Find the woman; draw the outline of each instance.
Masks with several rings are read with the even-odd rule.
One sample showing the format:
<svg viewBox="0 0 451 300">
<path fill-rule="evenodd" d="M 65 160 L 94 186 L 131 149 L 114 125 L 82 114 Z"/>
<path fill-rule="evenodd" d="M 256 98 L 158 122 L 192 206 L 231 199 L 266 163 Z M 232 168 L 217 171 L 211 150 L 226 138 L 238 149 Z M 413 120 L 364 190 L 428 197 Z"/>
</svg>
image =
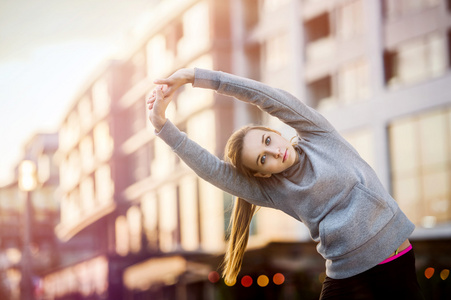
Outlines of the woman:
<svg viewBox="0 0 451 300">
<path fill-rule="evenodd" d="M 181 69 L 166 79 L 155 80 L 157 87 L 148 100 L 149 118 L 155 128 L 156 134 L 167 143 L 180 158 L 201 177 L 225 191 L 238 197 L 232 219 L 232 231 L 225 259 L 224 275 L 226 281 L 234 281 L 240 269 L 243 255 L 247 243 L 250 221 L 257 206 L 272 207 L 283 211 L 306 225 L 314 241 L 318 242 L 317 250 L 326 260 L 326 278 L 320 299 L 387 299 L 387 295 L 403 299 L 422 299 L 415 273 L 414 254 L 408 239 L 414 227 L 379 181 L 375 173 L 350 145 L 345 141 L 324 117 L 285 91 L 251 80 L 220 72 L 197 69 Z M 217 92 L 257 106 L 295 129 L 299 138 L 294 146 L 277 132 L 263 127 L 246 127 L 233 134 L 226 147 L 227 162 L 222 161 L 191 140 L 166 119 L 165 112 L 173 94 L 179 87 L 190 82 L 195 87 L 211 89 Z"/>
</svg>

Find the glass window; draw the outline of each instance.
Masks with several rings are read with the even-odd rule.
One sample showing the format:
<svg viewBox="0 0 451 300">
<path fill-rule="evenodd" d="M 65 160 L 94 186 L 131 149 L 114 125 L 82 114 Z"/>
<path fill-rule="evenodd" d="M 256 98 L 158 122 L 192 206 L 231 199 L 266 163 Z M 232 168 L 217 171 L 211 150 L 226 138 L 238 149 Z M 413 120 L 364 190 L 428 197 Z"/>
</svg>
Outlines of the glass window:
<svg viewBox="0 0 451 300">
<path fill-rule="evenodd" d="M 343 134 L 343 136 L 357 151 L 360 155 L 373 169 L 375 168 L 374 153 L 373 148 L 374 150 L 373 136 L 371 130 L 367 129 L 362 129 L 357 131 L 349 133 Z"/>
<path fill-rule="evenodd" d="M 110 104 L 110 97 L 108 87 L 106 80 L 102 79 L 100 80 L 99 80 L 93 85 L 92 92 L 93 108 L 95 113 L 98 117 L 102 117 L 108 113 L 109 112 Z"/>
<path fill-rule="evenodd" d="M 389 130 L 393 194 L 401 207 L 415 223 L 428 227 L 441 222 L 449 222 L 451 218 L 451 151 L 450 147 L 451 143 L 451 108 L 439 110 L 412 117 L 402 119 L 392 123 Z"/>
<path fill-rule="evenodd" d="M 129 250 L 129 235 L 127 223 L 127 220 L 125 216 L 118 216 L 120 217 L 116 218 L 115 224 L 116 242 L 116 251 L 119 255 L 124 256 L 128 254 Z"/>
<path fill-rule="evenodd" d="M 91 176 L 89 176 L 82 181 L 80 185 L 80 192 L 83 210 L 90 212 L 96 206 L 95 203 L 95 193 L 94 182 Z"/>
<path fill-rule="evenodd" d="M 89 129 L 92 124 L 92 106 L 90 98 L 87 96 L 83 96 L 80 100 L 78 104 L 78 112 L 80 116 L 80 119 L 81 127 L 85 130 Z"/>
<path fill-rule="evenodd" d="M 289 43 L 289 37 L 287 33 L 283 33 L 269 38 L 266 42 L 265 52 L 264 56 L 266 71 L 268 72 L 272 72 L 282 68 L 286 66 L 290 60 L 291 51 Z"/>
<path fill-rule="evenodd" d="M 141 202 L 141 206 L 143 219 L 143 226 L 149 249 L 153 250 L 157 250 L 159 246 L 158 245 L 158 240 L 159 236 L 158 231 L 158 222 L 159 218 L 158 211 L 158 201 L 156 196 L 152 193 L 147 193 L 143 198 Z"/>
<path fill-rule="evenodd" d="M 199 218 L 199 206 L 197 186 L 197 179 L 192 176 L 187 176 L 180 181 L 180 216 L 181 242 L 184 250 L 197 250 L 199 247 L 199 242 L 200 238 L 199 233 L 200 229 Z"/>
<path fill-rule="evenodd" d="M 326 109 L 330 107 L 335 107 L 336 103 L 333 96 L 332 76 L 327 76 L 316 80 L 308 84 L 308 89 L 309 97 L 313 106 L 318 108 L 322 110 Z"/>
<path fill-rule="evenodd" d="M 439 0 L 384 0 L 383 5 L 384 13 L 386 17 L 394 17 L 425 9 L 429 7 L 435 6 L 439 4 Z"/>
<path fill-rule="evenodd" d="M 175 250 L 177 246 L 177 238 L 180 232 L 177 232 L 178 222 L 177 192 L 176 186 L 171 185 L 167 185 L 160 189 L 158 197 L 162 201 L 159 201 L 159 225 L 160 243 L 160 247 L 161 251 L 166 252 L 170 252 Z"/>
<path fill-rule="evenodd" d="M 272 12 L 285 5 L 291 1 L 289 0 L 263 0 L 263 10 L 267 11 L 268 12 Z"/>
<path fill-rule="evenodd" d="M 182 18 L 183 20 L 183 37 L 179 41 L 177 45 L 177 51 L 178 55 L 184 58 L 190 57 L 197 53 L 208 46 L 210 42 L 210 35 L 209 12 L 208 1 L 201 1 L 185 12 Z"/>
<path fill-rule="evenodd" d="M 224 243 L 224 233 L 223 226 L 224 222 L 223 199 L 223 192 L 204 180 L 199 180 L 199 187 L 200 210 L 201 238 L 201 246 L 203 250 L 212 252 L 223 251 Z"/>
<path fill-rule="evenodd" d="M 146 48 L 147 54 L 147 67 L 148 73 L 150 78 L 156 78 L 163 75 L 169 67 L 171 67 L 173 62 L 174 56 L 170 51 L 167 51 L 166 39 L 163 34 L 158 34 L 151 39 L 148 43 Z"/>
<path fill-rule="evenodd" d="M 215 134 L 216 130 L 215 115 L 213 110 L 206 110 L 201 113 L 197 114 L 195 117 L 191 118 L 187 121 L 187 129 L 186 131 L 190 138 L 195 141 L 201 145 L 211 153 L 216 153 L 216 136 Z"/>
<path fill-rule="evenodd" d="M 127 210 L 127 220 L 130 237 L 130 248 L 131 252 L 136 253 L 140 252 L 142 245 L 142 238 L 141 240 L 142 232 L 142 228 L 141 213 L 140 209 L 136 206 L 133 206 Z"/>
<path fill-rule="evenodd" d="M 344 65 L 339 68 L 337 79 L 338 81 L 338 96 L 341 102 L 345 104 L 349 104 L 369 97 L 369 72 L 368 63 L 364 60 L 358 60 Z"/>
<path fill-rule="evenodd" d="M 98 203 L 103 204 L 111 203 L 114 189 L 114 186 L 111 177 L 111 170 L 109 165 L 106 164 L 101 166 L 96 170 L 95 175 L 95 180 L 96 196 Z"/>
<path fill-rule="evenodd" d="M 67 121 L 67 125 L 65 135 L 65 142 L 67 143 L 68 147 L 68 148 L 73 146 L 73 145 L 77 143 L 80 136 L 80 125 L 78 113 L 76 111 L 72 111 L 69 115 Z"/>
<path fill-rule="evenodd" d="M 83 138 L 80 143 L 80 151 L 82 166 L 83 170 L 88 173 L 91 171 L 94 166 L 94 149 L 92 139 L 90 135 L 88 135 Z"/>
<path fill-rule="evenodd" d="M 78 182 L 81 175 L 81 164 L 79 152 L 78 150 L 74 150 L 72 151 L 71 151 L 68 158 L 67 165 L 68 169 L 66 171 L 65 177 L 67 178 L 67 182 L 70 187 L 71 187 L 75 186 Z"/>
<path fill-rule="evenodd" d="M 111 156 L 113 149 L 113 141 L 110 135 L 110 130 L 108 125 L 105 121 L 96 125 L 93 133 L 94 139 L 95 153 L 97 158 L 103 161 L 108 160 Z"/>
<path fill-rule="evenodd" d="M 448 67 L 447 57 L 448 55 L 446 51 L 447 47 L 447 43 L 445 35 L 437 33 L 408 41 L 401 44 L 394 50 L 387 52 L 384 56 L 386 72 L 386 82 L 390 85 L 414 83 L 425 79 L 441 75 L 445 73 Z"/>
<path fill-rule="evenodd" d="M 363 33 L 365 24 L 364 21 L 364 13 L 361 0 L 347 3 L 337 9 L 337 24 L 336 28 L 338 37 L 344 40 L 354 37 Z"/>
</svg>

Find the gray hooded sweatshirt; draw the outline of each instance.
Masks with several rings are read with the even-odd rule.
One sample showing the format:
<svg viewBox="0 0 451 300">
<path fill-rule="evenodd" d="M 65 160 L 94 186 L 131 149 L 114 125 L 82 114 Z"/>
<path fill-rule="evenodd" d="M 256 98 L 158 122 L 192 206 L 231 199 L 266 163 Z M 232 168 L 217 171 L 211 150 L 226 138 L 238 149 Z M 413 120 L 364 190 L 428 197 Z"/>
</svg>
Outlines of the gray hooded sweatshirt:
<svg viewBox="0 0 451 300">
<path fill-rule="evenodd" d="M 157 135 L 168 144 L 177 155 L 200 177 L 228 193 L 242 198 L 256 205 L 278 209 L 304 223 L 309 230 L 311 237 L 317 243 L 317 250 L 326 260 L 326 273 L 330 278 L 339 279 L 350 277 L 370 269 L 388 257 L 414 231 L 414 226 L 400 209 L 395 201 L 385 189 L 372 169 L 349 143 L 345 141 L 327 120 L 319 113 L 285 91 L 267 86 L 263 83 L 221 72 L 195 69 L 195 78 L 193 86 L 212 90 L 255 105 L 295 129 L 300 139 L 295 147 L 299 156 L 299 161 L 281 173 L 275 174 L 268 178 L 249 178 L 242 175 L 228 163 L 221 160 L 190 139 L 168 120 Z"/>
</svg>

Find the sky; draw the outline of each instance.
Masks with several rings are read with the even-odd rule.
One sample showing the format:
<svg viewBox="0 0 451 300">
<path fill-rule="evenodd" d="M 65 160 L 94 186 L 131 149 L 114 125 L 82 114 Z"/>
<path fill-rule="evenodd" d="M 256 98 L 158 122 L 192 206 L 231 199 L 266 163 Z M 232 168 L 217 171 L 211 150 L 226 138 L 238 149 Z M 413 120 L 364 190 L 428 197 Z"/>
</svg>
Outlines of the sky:
<svg viewBox="0 0 451 300">
<path fill-rule="evenodd" d="M 23 156 L 23 148 L 26 142 L 39 132 L 56 132 L 76 95 L 89 78 L 105 61 L 116 57 L 130 41 L 136 38 L 157 0 L 0 0 L 0 186 L 7 184 L 13 179 L 14 168 Z"/>
</svg>

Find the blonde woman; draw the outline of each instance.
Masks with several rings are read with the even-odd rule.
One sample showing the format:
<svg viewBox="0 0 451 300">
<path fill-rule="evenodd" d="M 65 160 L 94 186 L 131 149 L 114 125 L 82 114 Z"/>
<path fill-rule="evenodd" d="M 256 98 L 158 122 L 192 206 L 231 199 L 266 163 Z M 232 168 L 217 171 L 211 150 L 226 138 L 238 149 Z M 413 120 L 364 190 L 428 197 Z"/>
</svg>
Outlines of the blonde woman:
<svg viewBox="0 0 451 300">
<path fill-rule="evenodd" d="M 313 240 L 317 242 L 317 250 L 326 260 L 326 277 L 321 294 L 321 299 L 386 299 L 391 296 L 400 299 L 422 299 L 415 272 L 415 260 L 413 251 L 408 239 L 415 228 L 379 181 L 375 173 L 351 146 L 338 133 L 324 117 L 285 91 L 248 79 L 221 72 L 198 69 L 182 69 L 165 79 L 156 80 L 157 87 L 147 101 L 150 119 L 158 136 L 167 143 L 180 158 L 202 178 L 223 190 L 237 197 L 232 217 L 232 230 L 225 258 L 224 276 L 226 281 L 233 282 L 239 273 L 248 238 L 250 221 L 258 205 L 281 210 L 305 224 L 309 230 Z M 189 83 L 194 87 L 214 90 L 220 93 L 257 106 L 296 130 L 299 140 L 293 145 L 276 131 L 263 127 L 244 127 L 233 134 L 227 144 L 224 162 L 191 140 L 165 117 L 165 111 L 174 92 L 181 86 Z"/>
</svg>

